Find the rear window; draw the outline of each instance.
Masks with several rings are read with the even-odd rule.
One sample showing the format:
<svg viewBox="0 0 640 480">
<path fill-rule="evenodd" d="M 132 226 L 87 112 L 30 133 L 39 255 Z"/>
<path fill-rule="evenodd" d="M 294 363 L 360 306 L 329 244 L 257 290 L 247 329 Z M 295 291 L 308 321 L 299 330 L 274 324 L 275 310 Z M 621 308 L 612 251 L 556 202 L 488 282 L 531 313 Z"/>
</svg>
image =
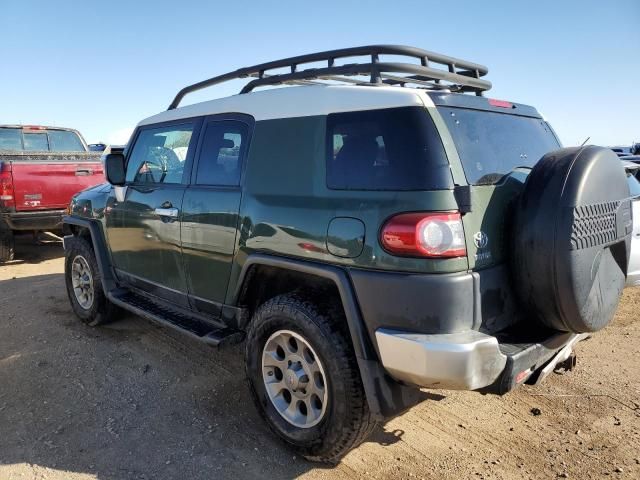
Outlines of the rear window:
<svg viewBox="0 0 640 480">
<path fill-rule="evenodd" d="M 56 152 L 73 151 L 79 152 L 84 151 L 84 146 L 76 134 L 70 131 L 50 130 L 48 132 L 50 151 Z"/>
<path fill-rule="evenodd" d="M 0 128 L 0 150 L 18 151 L 22 150 L 22 139 L 21 130 L 14 128 Z"/>
<path fill-rule="evenodd" d="M 327 184 L 330 189 L 351 190 L 423 190 L 452 188 L 452 180 L 448 162 L 441 141 L 431 118 L 423 107 L 403 107 L 388 109 L 330 114 L 327 119 Z"/>
<path fill-rule="evenodd" d="M 561 147 L 551 130 L 544 120 L 538 118 L 453 107 L 438 107 L 452 136 L 469 183 L 476 185 L 494 184 L 516 167 L 533 167 L 544 154 Z"/>
<path fill-rule="evenodd" d="M 0 128 L 0 150 L 13 151 L 30 151 L 73 152 L 84 152 L 85 150 L 83 143 L 75 132 L 62 130 L 37 130 L 33 129 L 29 130 L 20 128 Z"/>
</svg>

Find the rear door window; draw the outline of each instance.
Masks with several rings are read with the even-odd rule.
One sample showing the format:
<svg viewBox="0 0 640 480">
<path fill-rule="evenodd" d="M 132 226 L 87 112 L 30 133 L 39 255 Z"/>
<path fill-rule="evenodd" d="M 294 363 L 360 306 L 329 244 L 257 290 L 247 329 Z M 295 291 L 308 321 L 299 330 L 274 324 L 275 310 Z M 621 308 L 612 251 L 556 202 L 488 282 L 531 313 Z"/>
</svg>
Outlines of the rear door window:
<svg viewBox="0 0 640 480">
<path fill-rule="evenodd" d="M 228 120 L 212 121 L 206 124 L 198 161 L 195 184 L 202 185 L 239 186 L 243 158 L 246 146 L 248 127 L 244 122 Z"/>
<path fill-rule="evenodd" d="M 329 188 L 343 190 L 427 190 L 453 188 L 452 179 L 447 158 L 442 143 L 431 118 L 423 107 L 402 107 L 397 108 L 330 114 L 327 120 L 327 184 Z"/>
<path fill-rule="evenodd" d="M 516 167 L 533 167 L 543 155 L 560 147 L 559 143 L 544 119 L 532 117 L 454 107 L 438 107 L 452 136 L 469 183 L 475 185 L 495 184 Z"/>
</svg>

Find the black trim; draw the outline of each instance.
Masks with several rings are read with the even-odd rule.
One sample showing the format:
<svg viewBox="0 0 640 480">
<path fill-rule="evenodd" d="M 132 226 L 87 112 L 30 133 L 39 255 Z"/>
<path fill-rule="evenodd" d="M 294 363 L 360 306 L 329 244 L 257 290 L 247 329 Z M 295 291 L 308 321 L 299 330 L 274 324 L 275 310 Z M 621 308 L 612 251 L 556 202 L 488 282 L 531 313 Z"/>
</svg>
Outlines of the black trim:
<svg viewBox="0 0 640 480">
<path fill-rule="evenodd" d="M 117 277 L 123 286 L 145 292 L 152 296 L 170 302 L 178 307 L 189 308 L 188 295 L 183 292 L 168 288 L 160 284 L 126 272 L 120 269 L 114 268 Z"/>
<path fill-rule="evenodd" d="M 480 78 L 489 73 L 486 66 L 408 46 L 394 45 L 370 45 L 314 53 L 287 58 L 243 68 L 202 81 L 186 87 L 179 91 L 167 110 L 176 109 L 185 95 L 218 84 L 232 80 L 250 77 L 254 78 L 243 87 L 240 94 L 248 93 L 257 87 L 268 85 L 322 83 L 317 80 L 340 81 L 344 83 L 352 83 L 376 85 L 386 84 L 397 85 L 414 84 L 432 89 L 447 89 L 460 92 L 474 92 L 478 95 L 491 88 L 491 83 Z M 379 55 L 390 55 L 410 57 L 414 63 L 380 62 Z M 370 56 L 370 63 L 348 63 L 344 65 L 335 65 L 336 60 L 360 56 Z M 300 65 L 315 62 L 328 62 L 326 67 L 297 70 Z M 370 77 L 368 83 L 348 78 L 355 75 L 366 75 Z M 267 74 L 266 71 L 289 68 L 290 73 Z M 445 68 L 432 68 L 433 63 Z M 411 74 L 407 76 L 398 76 L 398 74 Z M 416 58 L 420 61 L 419 65 L 415 63 Z M 440 84 L 441 80 L 448 84 Z"/>
<path fill-rule="evenodd" d="M 294 271 L 327 279 L 335 284 L 339 292 L 346 317 L 367 398 L 371 412 L 377 420 L 383 420 L 401 413 L 426 397 L 420 390 L 402 385 L 387 375 L 381 363 L 368 335 L 352 285 L 346 271 L 336 266 L 302 261 L 262 254 L 252 254 L 247 259 L 242 268 L 233 297 L 232 303 L 237 305 L 245 288 L 244 283 L 251 266 L 262 265 Z"/>
<path fill-rule="evenodd" d="M 507 357 L 506 365 L 499 377 L 493 384 L 480 390 L 484 392 L 502 395 L 510 391 L 522 383 L 535 383 L 539 376 L 540 372 L 557 353 L 568 344 L 574 334 L 562 332 L 549 332 L 544 339 L 535 342 L 525 343 L 499 337 L 500 349 Z M 532 373 L 520 379 L 516 378 L 528 370 Z"/>
<path fill-rule="evenodd" d="M 0 214 L 0 217 L 4 220 L 11 230 L 47 230 L 52 229 L 56 230 L 62 228 L 62 223 L 66 210 L 61 209 L 57 210 L 40 211 L 22 212 L 15 212 Z"/>
<path fill-rule="evenodd" d="M 94 220 L 87 219 L 70 216 L 63 216 L 63 225 L 72 225 L 88 229 L 90 234 L 94 252 L 100 272 L 104 293 L 108 296 L 110 291 L 117 287 L 115 278 L 105 241 L 100 224 Z M 65 250 L 67 243 L 65 242 Z"/>
</svg>

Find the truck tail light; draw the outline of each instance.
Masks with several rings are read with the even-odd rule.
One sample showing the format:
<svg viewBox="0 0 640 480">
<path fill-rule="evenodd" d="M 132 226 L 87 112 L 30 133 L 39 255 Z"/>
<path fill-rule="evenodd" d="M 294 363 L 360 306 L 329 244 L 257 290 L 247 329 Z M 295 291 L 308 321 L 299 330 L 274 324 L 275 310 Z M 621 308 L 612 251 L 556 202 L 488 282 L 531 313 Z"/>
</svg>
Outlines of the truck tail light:
<svg viewBox="0 0 640 480">
<path fill-rule="evenodd" d="M 380 241 L 384 249 L 392 255 L 415 257 L 450 258 L 466 256 L 466 248 L 462 220 L 459 212 L 448 212 L 424 213 L 403 213 L 390 218 L 383 226 L 381 230 Z"/>
<path fill-rule="evenodd" d="M 10 164 L 0 162 L 0 207 L 8 208 L 15 206 L 14 191 L 12 179 L 12 174 Z"/>
</svg>

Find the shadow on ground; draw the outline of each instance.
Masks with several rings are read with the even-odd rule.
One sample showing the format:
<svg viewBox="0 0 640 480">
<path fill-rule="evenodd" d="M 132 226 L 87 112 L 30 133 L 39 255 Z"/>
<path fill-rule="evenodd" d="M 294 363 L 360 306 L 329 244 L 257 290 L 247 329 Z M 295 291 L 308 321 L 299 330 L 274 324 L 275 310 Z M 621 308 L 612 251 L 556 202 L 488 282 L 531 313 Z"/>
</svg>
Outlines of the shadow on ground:
<svg viewBox="0 0 640 480">
<path fill-rule="evenodd" d="M 15 236 L 15 241 L 14 260 L 3 265 L 35 264 L 64 256 L 64 252 L 61 239 L 49 233 L 41 233 L 35 236 L 31 233 L 22 233 Z"/>
<path fill-rule="evenodd" d="M 297 457 L 273 436 L 254 409 L 245 382 L 241 347 L 217 352 L 211 348 L 132 316 L 108 326 L 91 328 L 80 323 L 71 312 L 65 292 L 63 274 L 57 273 L 0 281 L 0 451 L 0 465 L 26 464 L 105 479 L 140 478 L 294 478 L 311 469 L 326 468 Z M 386 445 L 399 441 L 404 432 L 378 430 L 369 441 Z"/>
</svg>

